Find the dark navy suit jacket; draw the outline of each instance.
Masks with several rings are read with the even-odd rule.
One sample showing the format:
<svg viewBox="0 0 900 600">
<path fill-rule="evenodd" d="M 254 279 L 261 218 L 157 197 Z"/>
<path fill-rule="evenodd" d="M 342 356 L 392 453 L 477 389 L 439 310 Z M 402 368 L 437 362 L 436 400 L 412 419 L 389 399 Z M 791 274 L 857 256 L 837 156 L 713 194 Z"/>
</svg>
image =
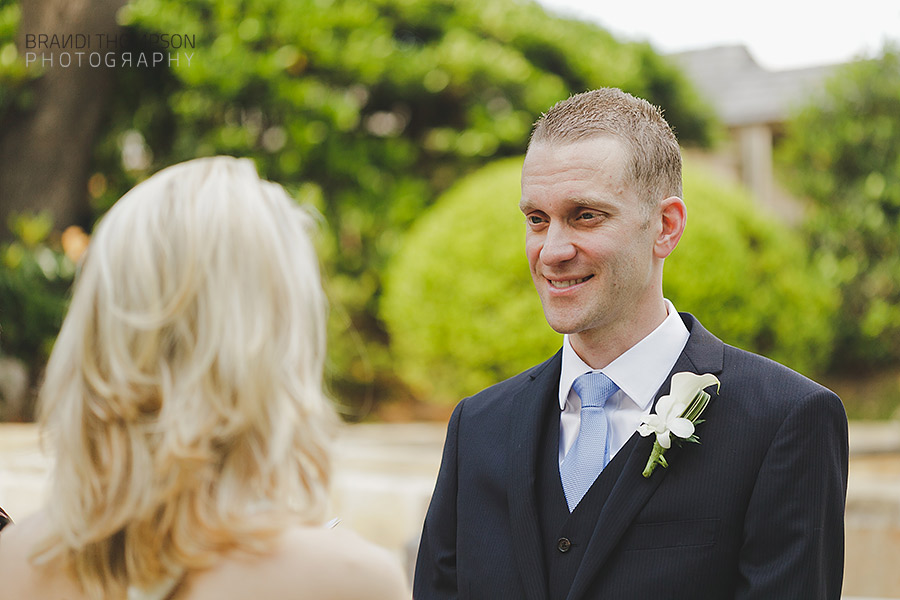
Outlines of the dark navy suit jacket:
<svg viewBox="0 0 900 600">
<path fill-rule="evenodd" d="M 724 344 L 704 329 L 690 314 L 681 314 L 691 335 L 672 372 L 713 373 L 721 382 L 696 430 L 701 443 L 673 446 L 667 453 L 669 468 L 658 468 L 649 479 L 641 474 L 652 448 L 653 437 L 641 438 L 636 432 L 621 450 L 625 464 L 601 509 L 567 596 L 568 600 L 599 599 L 797 599 L 823 600 L 840 598 L 844 552 L 843 521 L 848 465 L 847 422 L 842 403 L 833 392 L 777 363 Z M 544 363 L 460 402 L 450 420 L 440 471 L 425 522 L 416 569 L 414 592 L 415 600 L 470 599 L 547 600 L 548 594 L 545 552 L 537 510 L 536 469 L 542 420 L 547 402 L 557 402 L 561 353 Z M 668 393 L 668 381 L 655 397 Z"/>
</svg>

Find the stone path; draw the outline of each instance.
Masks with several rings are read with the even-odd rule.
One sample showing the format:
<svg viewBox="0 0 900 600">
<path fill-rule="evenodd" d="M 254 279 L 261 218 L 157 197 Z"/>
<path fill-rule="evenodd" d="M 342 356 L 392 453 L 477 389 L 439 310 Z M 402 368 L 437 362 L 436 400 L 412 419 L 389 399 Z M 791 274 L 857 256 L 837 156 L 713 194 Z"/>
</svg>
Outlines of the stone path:
<svg viewBox="0 0 900 600">
<path fill-rule="evenodd" d="M 445 426 L 439 423 L 353 425 L 344 428 L 336 443 L 332 514 L 342 520 L 341 526 L 354 529 L 364 536 L 396 552 L 399 558 L 409 565 L 440 462 Z M 896 566 L 900 551 L 900 422 L 894 423 L 852 423 L 850 433 L 851 457 L 846 521 L 847 553 L 844 591 L 846 600 L 858 597 L 900 599 L 900 570 Z M 36 427 L 32 425 L 0 424 L 0 504 L 15 518 L 20 518 L 37 509 L 46 497 L 46 485 L 50 461 L 40 449 Z"/>
</svg>

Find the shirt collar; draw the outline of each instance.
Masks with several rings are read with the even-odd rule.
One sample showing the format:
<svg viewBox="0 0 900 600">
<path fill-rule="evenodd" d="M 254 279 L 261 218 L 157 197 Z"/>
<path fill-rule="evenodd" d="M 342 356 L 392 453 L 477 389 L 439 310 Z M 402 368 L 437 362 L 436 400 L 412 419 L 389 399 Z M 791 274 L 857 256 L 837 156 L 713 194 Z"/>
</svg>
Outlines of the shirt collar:
<svg viewBox="0 0 900 600">
<path fill-rule="evenodd" d="M 594 371 L 602 371 L 636 404 L 644 411 L 649 407 L 658 389 L 662 386 L 689 339 L 689 332 L 671 302 L 665 298 L 667 316 L 657 328 L 640 341 L 618 357 L 602 370 L 594 370 L 580 358 L 571 346 L 568 335 L 564 336 L 559 394 L 560 409 L 564 410 L 573 381 L 582 374 Z"/>
</svg>

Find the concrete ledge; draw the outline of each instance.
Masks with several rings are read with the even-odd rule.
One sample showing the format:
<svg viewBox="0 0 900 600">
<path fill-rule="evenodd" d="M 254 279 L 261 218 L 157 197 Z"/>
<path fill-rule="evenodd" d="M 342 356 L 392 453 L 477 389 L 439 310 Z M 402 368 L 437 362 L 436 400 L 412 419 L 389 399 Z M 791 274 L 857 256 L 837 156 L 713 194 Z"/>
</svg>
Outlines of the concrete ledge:
<svg viewBox="0 0 900 600">
<path fill-rule="evenodd" d="M 900 421 L 878 422 L 864 422 L 855 421 L 850 423 L 849 430 L 849 441 L 851 456 L 858 456 L 870 454 L 900 453 Z"/>
</svg>

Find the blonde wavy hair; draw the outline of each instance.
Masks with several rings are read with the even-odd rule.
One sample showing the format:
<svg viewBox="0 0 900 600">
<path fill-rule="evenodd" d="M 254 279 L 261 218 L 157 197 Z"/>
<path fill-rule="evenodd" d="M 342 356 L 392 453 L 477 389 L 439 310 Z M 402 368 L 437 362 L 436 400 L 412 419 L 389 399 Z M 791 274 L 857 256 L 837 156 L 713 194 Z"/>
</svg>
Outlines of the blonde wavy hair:
<svg viewBox="0 0 900 600">
<path fill-rule="evenodd" d="M 131 190 L 108 211 L 94 233 L 75 286 L 72 302 L 52 353 L 40 397 L 40 418 L 55 449 L 56 462 L 48 508 L 50 530 L 33 555 L 40 562 L 62 556 L 90 598 L 123 598 L 128 585 L 148 587 L 183 570 L 210 566 L 222 552 L 237 548 L 263 552 L 289 519 L 316 524 L 323 516 L 330 470 L 328 447 L 336 418 L 322 388 L 326 305 L 310 231 L 314 220 L 291 200 L 280 186 L 260 180 L 250 160 L 219 157 L 189 161 L 163 170 Z"/>
</svg>

